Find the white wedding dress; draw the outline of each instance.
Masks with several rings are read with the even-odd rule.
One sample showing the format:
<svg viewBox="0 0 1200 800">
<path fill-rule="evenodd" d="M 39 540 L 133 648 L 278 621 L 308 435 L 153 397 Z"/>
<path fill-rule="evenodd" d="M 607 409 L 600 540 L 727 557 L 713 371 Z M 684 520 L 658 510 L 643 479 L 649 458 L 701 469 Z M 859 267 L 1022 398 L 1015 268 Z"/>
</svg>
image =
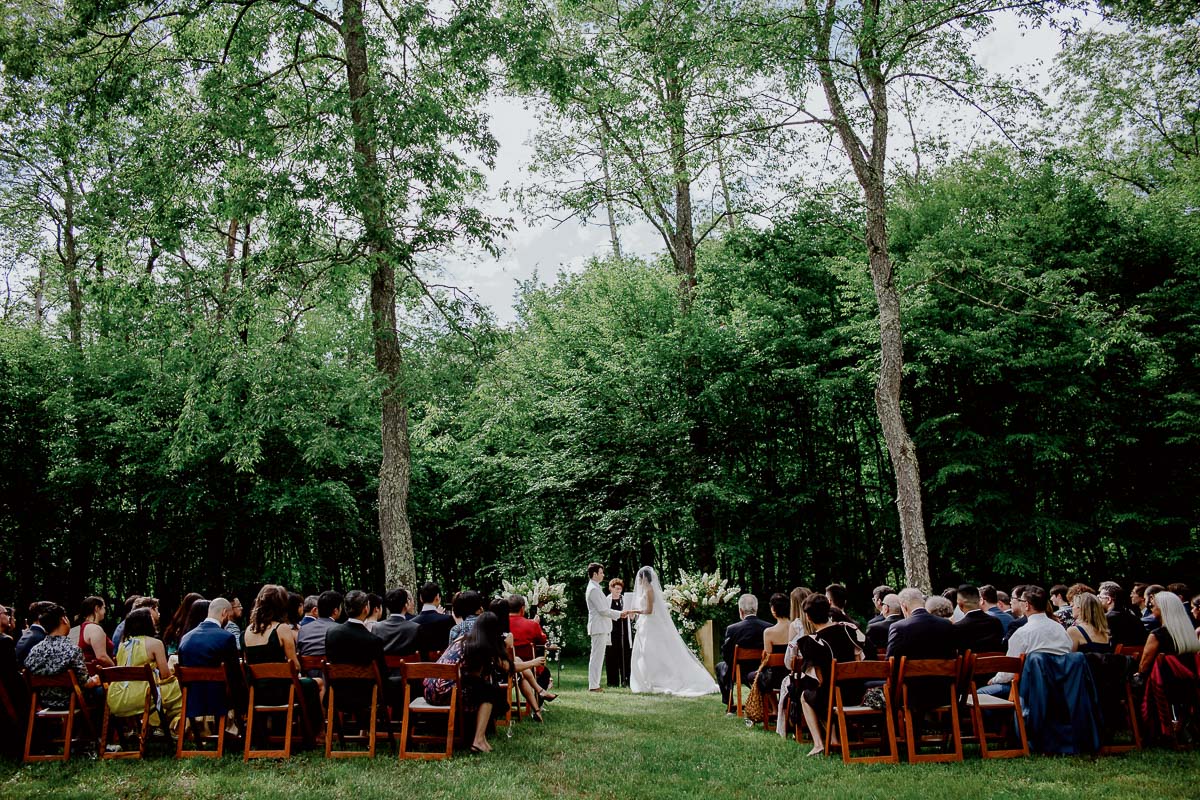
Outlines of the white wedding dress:
<svg viewBox="0 0 1200 800">
<path fill-rule="evenodd" d="M 631 660 L 630 688 L 635 693 L 653 693 L 687 697 L 696 697 L 716 693 L 720 690 L 712 677 L 685 643 L 671 619 L 657 574 L 651 567 L 643 567 L 637 574 L 635 600 L 631 608 L 645 612 L 637 617 Z"/>
</svg>

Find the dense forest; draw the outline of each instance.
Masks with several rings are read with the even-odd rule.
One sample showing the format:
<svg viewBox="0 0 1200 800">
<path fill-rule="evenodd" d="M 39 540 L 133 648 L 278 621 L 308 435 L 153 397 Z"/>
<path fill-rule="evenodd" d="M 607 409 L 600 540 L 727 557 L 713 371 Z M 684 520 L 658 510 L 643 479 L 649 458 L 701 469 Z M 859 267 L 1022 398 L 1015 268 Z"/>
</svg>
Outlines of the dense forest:
<svg viewBox="0 0 1200 800">
<path fill-rule="evenodd" d="M 628 577 L 643 562 L 663 571 L 714 569 L 756 593 L 843 580 L 860 599 L 878 582 L 1200 580 L 1200 25 L 1190 4 L 897 2 L 779 4 L 660 0 L 547 3 L 223 2 L 14 2 L 0 14 L 0 263 L 8 275 L 0 331 L 0 598 L 17 604 L 41 597 L 243 591 L 270 580 L 303 592 L 426 580 L 493 591 L 501 580 L 540 574 L 578 584 L 591 558 Z M 499 92 L 534 100 L 544 118 L 529 184 L 511 198 L 523 210 L 609 225 L 612 254 L 520 286 L 515 322 L 505 323 L 438 271 L 451 248 L 500 249 L 509 220 L 489 213 L 480 197 L 497 152 L 482 105 Z M 971 47 L 1014 4 L 1027 24 L 1062 28 L 1052 91 L 982 71 Z M 664 247 L 656 258 L 623 253 L 620 232 L 636 222 L 652 224 Z M 943 128 L 955 113 L 986 133 L 963 142 Z M 814 141 L 835 167 L 808 170 Z"/>
</svg>

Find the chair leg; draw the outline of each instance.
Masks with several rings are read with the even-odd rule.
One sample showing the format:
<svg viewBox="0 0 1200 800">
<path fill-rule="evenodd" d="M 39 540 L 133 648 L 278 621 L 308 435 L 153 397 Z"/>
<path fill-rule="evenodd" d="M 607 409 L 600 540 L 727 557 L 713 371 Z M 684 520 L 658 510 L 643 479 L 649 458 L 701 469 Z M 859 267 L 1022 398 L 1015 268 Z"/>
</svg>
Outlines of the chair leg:
<svg viewBox="0 0 1200 800">
<path fill-rule="evenodd" d="M 69 762 L 75 715 L 77 711 L 75 695 L 72 695 L 69 702 L 64 735 L 64 749 L 63 760 Z"/>
<path fill-rule="evenodd" d="M 255 690 L 252 684 L 249 690 L 249 702 L 245 729 L 244 733 L 245 737 L 244 748 L 244 761 L 248 762 L 250 757 L 255 711 Z"/>
<path fill-rule="evenodd" d="M 326 688 L 327 706 L 325 736 L 325 758 L 331 758 L 335 711 L 334 700 L 334 688 L 332 683 Z M 341 732 L 341 726 L 339 723 L 339 735 Z M 344 747 L 344 737 L 342 743 Z"/>
</svg>

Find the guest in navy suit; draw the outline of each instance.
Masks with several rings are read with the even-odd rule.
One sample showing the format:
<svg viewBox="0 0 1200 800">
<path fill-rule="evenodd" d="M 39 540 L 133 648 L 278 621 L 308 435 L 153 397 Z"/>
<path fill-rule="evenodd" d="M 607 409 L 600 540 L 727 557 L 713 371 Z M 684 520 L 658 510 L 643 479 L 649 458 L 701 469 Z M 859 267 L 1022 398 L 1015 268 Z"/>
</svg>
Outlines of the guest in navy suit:
<svg viewBox="0 0 1200 800">
<path fill-rule="evenodd" d="M 36 601 L 29 606 L 28 612 L 29 626 L 21 635 L 15 646 L 15 655 L 18 665 L 23 668 L 29 652 L 33 646 L 42 641 L 48 635 L 45 629 L 39 622 L 40 616 L 56 604 L 49 601 Z"/>
<path fill-rule="evenodd" d="M 381 676 L 386 674 L 383 641 L 366 628 L 365 624 L 370 612 L 370 602 L 367 593 L 359 590 L 353 590 L 346 593 L 343 603 L 346 619 L 344 624 L 331 626 L 326 633 L 325 650 L 326 660 L 331 664 L 367 666 L 375 663 Z M 373 682 L 353 680 L 338 683 L 335 693 L 335 697 L 339 710 L 356 711 L 370 707 Z M 378 698 L 382 702 L 386 698 Z"/>
<path fill-rule="evenodd" d="M 228 677 L 234 678 L 238 675 L 239 655 L 236 636 L 223 627 L 232 617 L 232 605 L 226 598 L 217 598 L 209 603 L 207 617 L 182 638 L 178 652 L 179 664 L 184 667 L 210 667 L 225 666 Z M 211 716 L 219 718 L 224 717 L 228 710 L 228 706 L 224 688 L 214 684 L 194 684 L 188 687 L 188 718 Z M 232 685 L 237 686 L 241 681 L 233 680 Z"/>
<path fill-rule="evenodd" d="M 440 610 L 441 594 L 438 584 L 430 582 L 422 586 L 419 593 L 419 598 L 422 604 L 420 612 L 411 620 L 422 628 L 417 640 L 419 650 L 423 653 L 445 650 L 449 644 L 449 633 L 455 622 L 452 616 L 444 613 Z"/>
</svg>

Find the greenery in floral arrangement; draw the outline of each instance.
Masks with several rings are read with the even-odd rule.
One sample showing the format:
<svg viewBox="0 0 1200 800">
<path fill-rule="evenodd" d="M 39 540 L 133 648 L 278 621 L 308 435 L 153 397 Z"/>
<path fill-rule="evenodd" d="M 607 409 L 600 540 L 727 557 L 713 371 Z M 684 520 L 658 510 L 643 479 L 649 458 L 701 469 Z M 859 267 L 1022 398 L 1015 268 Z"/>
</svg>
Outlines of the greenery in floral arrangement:
<svg viewBox="0 0 1200 800">
<path fill-rule="evenodd" d="M 564 633 L 563 627 L 567 604 L 565 583 L 550 583 L 546 577 L 525 578 L 516 582 L 502 581 L 505 596 L 518 595 L 524 596 L 531 611 L 535 610 L 547 635 L 549 645 L 561 647 L 563 643 Z"/>
<path fill-rule="evenodd" d="M 707 621 L 724 616 L 724 609 L 734 603 L 741 592 L 741 586 L 729 586 L 727 579 L 721 578 L 719 572 L 690 574 L 681 568 L 679 583 L 664 587 L 665 599 L 674 617 L 686 632 L 693 633 Z"/>
</svg>

